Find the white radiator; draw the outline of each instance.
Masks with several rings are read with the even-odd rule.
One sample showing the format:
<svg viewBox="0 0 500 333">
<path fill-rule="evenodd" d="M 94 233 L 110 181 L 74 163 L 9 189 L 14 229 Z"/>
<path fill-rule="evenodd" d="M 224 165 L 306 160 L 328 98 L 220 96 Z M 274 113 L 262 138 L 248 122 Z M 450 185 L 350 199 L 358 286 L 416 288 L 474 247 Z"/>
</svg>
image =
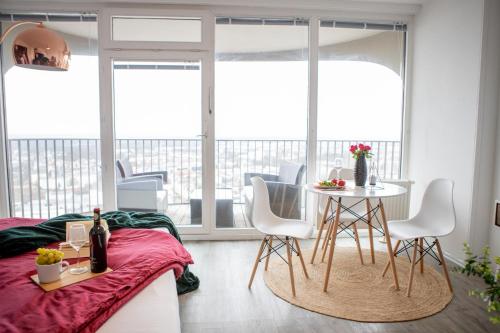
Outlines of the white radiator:
<svg viewBox="0 0 500 333">
<path fill-rule="evenodd" d="M 408 219 L 409 215 L 411 188 L 413 181 L 405 180 L 383 180 L 383 182 L 400 186 L 404 187 L 407 191 L 406 194 L 401 196 L 381 199 L 383 200 L 383 202 L 386 216 L 387 220 L 393 220 Z M 374 200 L 372 204 L 376 204 Z"/>
</svg>

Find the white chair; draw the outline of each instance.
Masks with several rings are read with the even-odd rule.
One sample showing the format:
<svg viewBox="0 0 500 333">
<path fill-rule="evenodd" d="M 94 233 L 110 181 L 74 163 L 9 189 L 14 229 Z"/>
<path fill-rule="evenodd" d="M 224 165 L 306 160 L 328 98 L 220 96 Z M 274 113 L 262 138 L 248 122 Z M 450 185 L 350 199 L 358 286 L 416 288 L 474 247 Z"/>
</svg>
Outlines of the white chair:
<svg viewBox="0 0 500 333">
<path fill-rule="evenodd" d="M 151 211 L 156 212 L 165 213 L 167 208 L 167 192 L 163 186 L 162 179 L 154 176 L 142 176 L 126 178 L 122 178 L 117 167 L 115 165 L 116 173 L 117 205 L 119 210 L 130 211 L 142 211 L 147 212 Z"/>
<path fill-rule="evenodd" d="M 424 256 L 428 254 L 435 259 L 442 265 L 444 273 L 450 292 L 454 292 L 453 291 L 446 264 L 438 238 L 448 235 L 454 230 L 456 221 L 455 212 L 453 201 L 453 189 L 454 185 L 453 181 L 446 179 L 435 179 L 428 186 L 424 194 L 420 210 L 416 216 L 407 220 L 389 221 L 388 227 L 391 238 L 397 241 L 394 248 L 394 255 L 404 252 L 413 246 L 413 252 L 411 260 L 411 267 L 408 285 L 407 296 L 410 296 L 416 263 L 420 262 L 420 272 L 424 273 Z M 384 276 L 390 266 L 388 262 L 382 276 Z M 426 237 L 433 238 L 432 244 L 425 239 Z M 435 245 L 437 249 L 438 255 L 432 250 Z M 397 251 L 401 243 L 403 243 L 403 248 Z M 421 254 L 417 261 L 417 250 Z"/>
<path fill-rule="evenodd" d="M 253 205 L 252 220 L 254 225 L 257 230 L 265 234 L 253 267 L 248 287 L 251 288 L 252 283 L 259 263 L 262 259 L 266 258 L 265 267 L 266 271 L 269 263 L 269 258 L 272 253 L 277 253 L 279 248 L 286 246 L 287 258 L 286 260 L 282 257 L 288 264 L 290 276 L 293 297 L 296 295 L 292 262 L 292 253 L 296 253 L 299 257 L 306 278 L 308 278 L 307 272 L 298 239 L 308 239 L 312 234 L 313 228 L 311 224 L 301 220 L 287 219 L 281 218 L 275 215 L 271 210 L 269 200 L 269 193 L 265 181 L 260 177 L 252 177 L 251 182 L 253 186 Z M 262 257 L 265 247 L 267 247 L 267 254 Z M 273 239 L 280 243 L 273 246 Z"/>
<path fill-rule="evenodd" d="M 343 211 L 340 216 L 340 223 L 352 223 L 351 227 L 352 229 L 352 235 L 348 234 L 355 240 L 361 264 L 364 264 L 362 252 L 358 234 L 357 225 L 354 221 L 359 218 L 355 215 L 361 216 L 366 216 L 366 206 L 358 204 L 359 199 L 343 198 L 342 201 L 343 205 L 347 207 L 352 207 L 352 211 L 357 215 L 352 214 L 350 211 Z M 324 262 L 328 247 L 332 236 L 333 226 L 333 219 L 328 225 L 327 231 L 321 246 L 322 252 L 321 262 Z M 328 205 L 328 200 L 326 196 L 319 196 L 318 217 L 318 223 L 323 223 L 324 219 L 323 215 L 325 211 L 326 205 Z M 340 171 L 339 176 L 341 179 L 348 180 L 354 180 L 353 170 L 345 168 Z M 315 244 L 313 254 L 311 258 L 311 264 L 313 264 L 321 236 L 321 230 L 318 234 Z M 332 169 L 329 174 L 328 179 L 336 178 L 337 174 L 335 169 Z M 331 202 L 329 205 L 329 210 L 331 210 L 333 205 Z M 349 230 L 347 226 L 345 231 Z"/>
</svg>

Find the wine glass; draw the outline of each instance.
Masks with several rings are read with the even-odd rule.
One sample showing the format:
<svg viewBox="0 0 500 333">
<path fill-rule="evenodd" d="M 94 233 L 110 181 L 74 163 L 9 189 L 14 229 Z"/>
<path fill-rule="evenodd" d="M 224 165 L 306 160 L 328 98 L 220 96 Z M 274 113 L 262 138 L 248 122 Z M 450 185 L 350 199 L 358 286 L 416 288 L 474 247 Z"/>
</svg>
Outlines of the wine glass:
<svg viewBox="0 0 500 333">
<path fill-rule="evenodd" d="M 87 241 L 87 235 L 84 224 L 71 224 L 69 230 L 69 243 L 74 250 L 77 251 L 77 266 L 70 269 L 69 272 L 72 274 L 80 274 L 84 273 L 88 271 L 88 267 L 84 266 L 80 266 L 80 250 L 82 246 L 84 246 Z"/>
<path fill-rule="evenodd" d="M 334 168 L 336 171 L 336 178 L 339 179 L 340 173 L 343 167 L 343 159 L 338 157 L 334 159 Z"/>
</svg>

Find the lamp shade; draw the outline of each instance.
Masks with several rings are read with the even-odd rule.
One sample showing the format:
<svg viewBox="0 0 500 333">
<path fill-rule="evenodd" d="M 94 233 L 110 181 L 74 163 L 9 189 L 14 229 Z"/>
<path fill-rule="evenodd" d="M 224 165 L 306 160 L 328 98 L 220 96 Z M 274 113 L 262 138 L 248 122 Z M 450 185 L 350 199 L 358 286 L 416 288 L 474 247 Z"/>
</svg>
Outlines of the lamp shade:
<svg viewBox="0 0 500 333">
<path fill-rule="evenodd" d="M 33 69 L 43 70 L 64 71 L 68 70 L 71 54 L 67 44 L 63 38 L 55 32 L 46 28 L 41 23 L 35 27 L 25 30 L 18 34 L 13 43 L 13 56 L 15 64 L 21 67 Z"/>
</svg>

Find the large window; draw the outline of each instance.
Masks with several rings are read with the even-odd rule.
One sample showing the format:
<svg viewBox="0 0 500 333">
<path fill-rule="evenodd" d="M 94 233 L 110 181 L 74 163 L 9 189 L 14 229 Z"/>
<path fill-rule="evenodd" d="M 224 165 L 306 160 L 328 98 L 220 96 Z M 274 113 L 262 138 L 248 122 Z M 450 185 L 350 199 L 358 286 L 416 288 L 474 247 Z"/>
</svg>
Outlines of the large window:
<svg viewBox="0 0 500 333">
<path fill-rule="evenodd" d="M 365 29 L 365 25 L 348 27 L 340 27 L 331 21 L 322 21 L 319 32 L 319 62 L 317 170 L 318 178 L 326 178 L 330 174 L 335 158 L 342 158 L 345 167 L 352 168 L 354 164 L 348 150 L 351 144 L 364 143 L 372 146 L 374 155 L 373 160 L 381 178 L 392 179 L 400 177 L 403 90 L 404 32 L 389 26 L 383 27 L 389 30 L 373 29 Z"/>
<path fill-rule="evenodd" d="M 5 100 L 8 138 L 7 143 L 11 207 L 13 216 L 38 217 L 47 218 L 70 212 L 91 212 L 93 207 L 100 206 L 102 201 L 100 160 L 99 123 L 99 92 L 97 45 L 97 23 L 94 16 L 86 16 L 82 22 L 52 22 L 44 22 L 45 26 L 61 35 L 66 40 L 71 52 L 70 68 L 67 72 L 40 71 L 14 66 L 10 52 L 15 35 L 23 29 L 29 29 L 33 26 L 24 26 L 16 28 L 8 37 L 2 46 L 2 67 L 4 78 Z M 1 26 L 3 31 L 14 22 L 4 21 Z"/>
<path fill-rule="evenodd" d="M 303 215 L 303 196 L 301 192 L 301 183 L 305 178 L 307 126 L 308 72 L 308 22 L 303 20 L 218 18 L 216 28 L 215 96 L 216 113 L 215 128 L 216 198 L 221 204 L 229 198 L 232 202 L 232 211 L 220 213 L 216 218 L 216 227 L 252 227 L 251 217 L 253 194 L 250 181 L 251 176 L 259 175 L 268 181 L 272 209 L 279 216 L 300 219 Z"/>
<path fill-rule="evenodd" d="M 39 71 L 13 66 L 10 52 L 13 39 L 25 26 L 16 28 L 2 46 L 2 70 L 5 94 L 9 189 L 12 216 L 51 217 L 65 213 L 87 213 L 97 206 L 126 210 L 155 211 L 169 215 L 182 231 L 193 234 L 211 232 L 210 226 L 220 235 L 232 232 L 218 229 L 239 229 L 240 234 L 253 234 L 252 210 L 253 206 L 252 176 L 261 176 L 267 182 L 272 210 L 278 216 L 295 219 L 306 219 L 303 186 L 307 174 L 318 179 L 329 178 L 336 160 L 342 159 L 344 168 L 353 168 L 354 162 L 348 151 L 350 144 L 363 143 L 373 147 L 373 162 L 381 178 L 397 179 L 401 176 L 405 43 L 405 26 L 322 20 L 312 27 L 308 18 L 238 17 L 212 17 L 208 10 L 171 10 L 166 8 L 157 12 L 110 8 L 103 10 L 102 58 L 98 62 L 97 24 L 95 15 L 1 15 L 3 31 L 13 24 L 12 20 L 41 20 L 65 39 L 71 51 L 70 69 L 65 72 Z M 319 45 L 309 45 L 309 29 L 319 29 Z M 318 86 L 310 83 L 316 64 L 318 68 Z M 311 63 L 310 52 L 318 55 L 318 63 Z M 307 118 L 317 111 L 317 124 Z M 308 134 L 317 138 L 317 142 L 308 141 Z M 309 109 L 317 98 L 317 109 Z M 99 83 L 99 63 L 103 80 Z"/>
</svg>

